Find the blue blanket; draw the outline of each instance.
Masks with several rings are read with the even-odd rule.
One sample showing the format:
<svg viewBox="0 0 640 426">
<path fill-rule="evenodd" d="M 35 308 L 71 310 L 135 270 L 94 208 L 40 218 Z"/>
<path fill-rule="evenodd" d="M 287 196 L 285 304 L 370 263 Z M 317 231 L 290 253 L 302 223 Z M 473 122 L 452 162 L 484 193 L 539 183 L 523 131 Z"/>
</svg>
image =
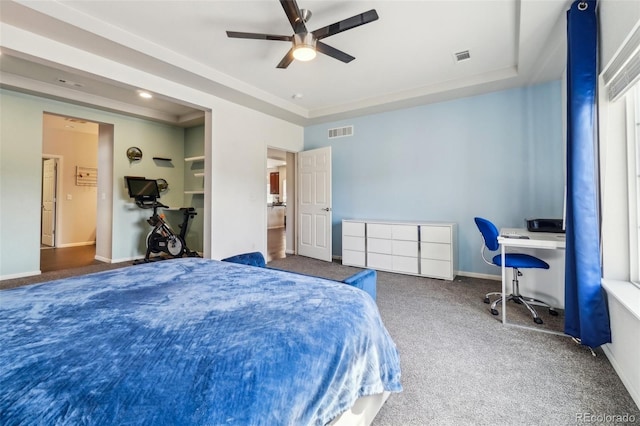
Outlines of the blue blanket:
<svg viewBox="0 0 640 426">
<path fill-rule="evenodd" d="M 136 266 L 13 289 L 0 292 L 0 418 L 3 424 L 180 425 L 324 425 L 352 405 L 358 397 L 388 391 L 401 392 L 399 359 L 395 346 L 382 323 L 375 302 L 363 291 L 337 282 L 280 271 L 190 257 Z"/>
</svg>

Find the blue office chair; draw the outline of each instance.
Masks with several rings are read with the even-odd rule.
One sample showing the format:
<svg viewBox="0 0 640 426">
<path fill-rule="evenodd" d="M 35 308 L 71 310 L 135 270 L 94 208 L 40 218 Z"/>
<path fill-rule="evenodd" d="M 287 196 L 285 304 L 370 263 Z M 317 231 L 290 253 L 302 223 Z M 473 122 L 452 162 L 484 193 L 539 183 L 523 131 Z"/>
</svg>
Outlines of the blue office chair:
<svg viewBox="0 0 640 426">
<path fill-rule="evenodd" d="M 542 324 L 543 320 L 538 315 L 532 304 L 543 306 L 548 308 L 551 315 L 557 316 L 558 312 L 552 307 L 546 303 L 537 299 L 522 296 L 519 291 L 519 284 L 518 277 L 522 275 L 519 268 L 534 268 L 549 269 L 549 265 L 541 259 L 530 255 L 519 253 L 505 253 L 505 267 L 513 268 L 513 293 L 507 296 L 507 301 L 511 300 L 518 304 L 524 305 L 529 311 L 533 317 L 533 321 L 537 324 Z M 484 261 L 488 264 L 501 267 L 501 254 L 494 255 L 490 260 L 485 257 L 485 249 L 495 251 L 499 249 L 499 244 L 497 239 L 499 235 L 499 231 L 493 223 L 486 219 L 475 217 L 475 222 L 484 239 L 484 243 L 481 249 L 481 254 Z M 492 292 L 485 295 L 484 302 L 491 305 L 490 310 L 493 315 L 498 315 L 497 307 L 502 301 L 502 292 Z M 491 303 L 490 297 L 496 295 L 500 297 Z"/>
</svg>

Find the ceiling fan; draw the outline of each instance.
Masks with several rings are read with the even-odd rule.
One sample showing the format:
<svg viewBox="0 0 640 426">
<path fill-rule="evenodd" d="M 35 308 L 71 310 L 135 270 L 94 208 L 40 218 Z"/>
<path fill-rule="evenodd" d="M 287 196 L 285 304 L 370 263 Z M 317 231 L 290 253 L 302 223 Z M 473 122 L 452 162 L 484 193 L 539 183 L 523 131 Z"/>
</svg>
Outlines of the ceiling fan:
<svg viewBox="0 0 640 426">
<path fill-rule="evenodd" d="M 286 69 L 294 59 L 305 61 L 311 60 L 316 56 L 316 52 L 322 53 L 346 63 L 356 59 L 351 56 L 320 41 L 325 38 L 379 19 L 375 8 L 365 12 L 310 32 L 306 29 L 306 23 L 311 17 L 311 11 L 304 9 L 299 9 L 296 0 L 279 0 L 294 31 L 293 35 L 289 36 L 229 31 L 226 32 L 228 37 L 233 38 L 256 39 L 265 40 L 288 41 L 292 43 L 292 47 L 276 67 Z"/>
</svg>

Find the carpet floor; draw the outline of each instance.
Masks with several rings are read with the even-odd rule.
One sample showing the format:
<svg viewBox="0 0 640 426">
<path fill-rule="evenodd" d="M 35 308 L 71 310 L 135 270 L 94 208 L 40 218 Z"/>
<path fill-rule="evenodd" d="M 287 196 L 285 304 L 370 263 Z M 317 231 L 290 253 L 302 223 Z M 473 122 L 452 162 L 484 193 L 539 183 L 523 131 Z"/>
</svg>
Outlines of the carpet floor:
<svg viewBox="0 0 640 426">
<path fill-rule="evenodd" d="M 624 416 L 640 423 L 640 411 L 636 405 L 601 349 L 590 350 L 567 337 L 503 325 L 489 310 L 483 299 L 487 292 L 500 290 L 500 281 L 461 277 L 449 281 L 379 272 L 377 284 L 377 303 L 384 322 L 400 352 L 404 392 L 391 396 L 374 421 L 376 426 L 417 425 L 525 425 L 622 424 L 614 416 Z M 271 261 L 268 266 L 341 280 L 360 269 L 297 256 Z M 509 322 L 547 329 L 562 331 L 563 316 L 551 317 L 547 311 L 538 310 L 545 324 L 536 326 L 523 306 L 511 305 L 507 308 Z"/>
</svg>

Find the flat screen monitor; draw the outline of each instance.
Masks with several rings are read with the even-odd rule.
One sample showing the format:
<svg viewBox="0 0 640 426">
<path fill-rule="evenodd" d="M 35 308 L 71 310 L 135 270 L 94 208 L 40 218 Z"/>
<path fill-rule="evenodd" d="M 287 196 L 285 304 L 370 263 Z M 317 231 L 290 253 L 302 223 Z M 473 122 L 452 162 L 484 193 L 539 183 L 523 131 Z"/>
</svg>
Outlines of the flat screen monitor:
<svg viewBox="0 0 640 426">
<path fill-rule="evenodd" d="M 156 180 L 137 177 L 126 177 L 127 184 L 129 195 L 132 198 L 144 200 L 151 200 L 160 198 L 159 189 Z"/>
</svg>

